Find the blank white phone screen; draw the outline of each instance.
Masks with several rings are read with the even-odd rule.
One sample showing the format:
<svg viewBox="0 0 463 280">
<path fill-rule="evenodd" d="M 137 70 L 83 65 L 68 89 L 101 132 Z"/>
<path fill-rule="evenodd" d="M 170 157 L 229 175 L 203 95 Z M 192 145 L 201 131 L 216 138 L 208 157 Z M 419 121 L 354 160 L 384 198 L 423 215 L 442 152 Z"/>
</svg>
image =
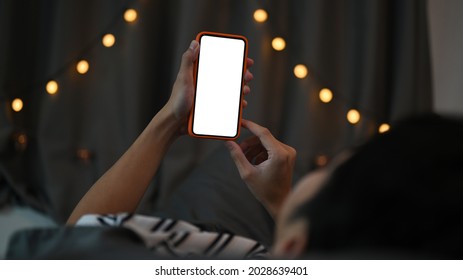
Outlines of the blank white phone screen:
<svg viewBox="0 0 463 280">
<path fill-rule="evenodd" d="M 238 132 L 238 121 L 241 105 L 241 97 L 245 48 L 245 41 L 240 39 L 203 35 L 200 40 L 200 52 L 198 60 L 197 79 L 195 99 L 195 107 L 193 115 L 192 132 L 197 135 L 203 135 L 225 137 L 235 137 Z"/>
</svg>

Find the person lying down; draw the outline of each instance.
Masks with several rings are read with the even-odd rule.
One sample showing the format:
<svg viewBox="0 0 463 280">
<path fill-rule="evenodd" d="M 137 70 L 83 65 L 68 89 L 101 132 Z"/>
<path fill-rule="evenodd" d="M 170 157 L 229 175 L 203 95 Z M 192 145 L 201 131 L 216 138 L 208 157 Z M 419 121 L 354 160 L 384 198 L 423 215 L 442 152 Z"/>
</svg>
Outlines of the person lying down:
<svg viewBox="0 0 463 280">
<path fill-rule="evenodd" d="M 181 217 L 159 217 L 134 214 L 139 203 L 170 145 L 185 132 L 194 92 L 193 68 L 200 47 L 197 41 L 192 41 L 190 47 L 183 55 L 179 71 L 170 98 L 128 150 L 89 190 L 75 208 L 68 220 L 67 225 L 125 227 L 136 233 L 156 257 L 177 258 L 204 257 L 209 258 L 337 258 L 345 259 L 410 258 L 461 258 L 463 254 L 459 239 L 463 234 L 461 219 L 463 212 L 463 144 L 463 125 L 462 121 L 432 115 L 405 121 L 394 126 L 390 132 L 375 137 L 362 146 L 342 153 L 326 167 L 307 174 L 292 187 L 293 168 L 296 157 L 295 149 L 277 140 L 268 129 L 248 120 L 243 120 L 242 125 L 252 135 L 240 143 L 229 141 L 225 142 L 230 157 L 258 207 L 263 207 L 272 222 L 264 234 L 249 234 L 230 231 L 226 223 L 206 226 L 200 222 L 177 220 Z M 250 212 L 232 218 L 249 228 L 259 227 L 252 219 L 255 213 Z M 249 83 L 254 76 L 248 69 L 245 75 L 244 96 L 250 93 Z M 252 66 L 254 60 L 247 58 L 248 67 Z M 220 202 L 210 201 L 211 205 Z"/>
</svg>

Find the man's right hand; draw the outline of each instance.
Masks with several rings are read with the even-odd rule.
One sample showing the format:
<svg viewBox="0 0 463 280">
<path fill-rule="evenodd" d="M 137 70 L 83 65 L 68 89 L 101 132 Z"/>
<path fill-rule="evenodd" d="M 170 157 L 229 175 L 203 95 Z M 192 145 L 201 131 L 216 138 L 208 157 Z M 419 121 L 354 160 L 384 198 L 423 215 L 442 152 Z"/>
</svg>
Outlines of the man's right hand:
<svg viewBox="0 0 463 280">
<path fill-rule="evenodd" d="M 242 119 L 242 125 L 255 135 L 238 144 L 232 141 L 225 142 L 230 152 L 231 156 L 237 167 L 241 177 L 258 200 L 260 200 L 272 216 L 276 218 L 285 199 L 290 192 L 292 181 L 292 177 L 296 155 L 295 149 L 275 139 L 268 129 L 248 120 Z"/>
</svg>

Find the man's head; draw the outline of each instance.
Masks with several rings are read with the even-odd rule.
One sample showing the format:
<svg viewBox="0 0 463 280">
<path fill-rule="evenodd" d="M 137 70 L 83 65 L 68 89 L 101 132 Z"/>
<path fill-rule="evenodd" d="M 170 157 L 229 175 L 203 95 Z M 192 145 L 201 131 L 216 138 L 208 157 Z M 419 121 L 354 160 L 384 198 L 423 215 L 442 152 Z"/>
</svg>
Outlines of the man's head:
<svg viewBox="0 0 463 280">
<path fill-rule="evenodd" d="M 344 154 L 327 167 L 306 176 L 296 186 L 294 192 L 285 202 L 278 224 L 274 251 L 281 256 L 299 257 L 311 252 L 342 254 L 347 258 L 349 253 L 363 251 L 378 255 L 382 253 L 388 254 L 392 251 L 400 258 L 407 254 L 435 257 L 461 257 L 463 250 L 460 239 L 463 234 L 462 216 L 463 212 L 463 123 L 433 116 L 398 123 L 390 132 L 376 137 L 349 155 Z"/>
</svg>

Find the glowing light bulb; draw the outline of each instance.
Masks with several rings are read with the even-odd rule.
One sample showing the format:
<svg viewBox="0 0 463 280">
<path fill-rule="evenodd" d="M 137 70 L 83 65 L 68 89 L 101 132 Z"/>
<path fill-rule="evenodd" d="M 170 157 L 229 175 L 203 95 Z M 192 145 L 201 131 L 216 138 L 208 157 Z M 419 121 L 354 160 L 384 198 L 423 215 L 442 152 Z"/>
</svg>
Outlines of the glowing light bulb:
<svg viewBox="0 0 463 280">
<path fill-rule="evenodd" d="M 46 85 L 46 90 L 48 94 L 53 95 L 57 93 L 59 88 L 58 83 L 56 81 L 52 80 L 50 80 Z"/>
<path fill-rule="evenodd" d="M 277 51 L 281 51 L 285 49 L 286 45 L 286 43 L 284 39 L 280 37 L 275 37 L 272 41 L 272 45 L 273 49 Z"/>
<path fill-rule="evenodd" d="M 302 64 L 299 64 L 294 67 L 294 74 L 297 78 L 301 79 L 305 78 L 308 74 L 308 70 L 306 66 Z"/>
<path fill-rule="evenodd" d="M 137 11 L 133 9 L 127 9 L 124 14 L 124 17 L 125 21 L 130 23 L 134 22 L 137 18 Z"/>
<path fill-rule="evenodd" d="M 23 108 L 23 102 L 20 98 L 16 98 L 12 101 L 11 105 L 12 109 L 16 112 L 18 112 L 22 110 Z"/>
<path fill-rule="evenodd" d="M 320 90 L 319 95 L 320 100 L 324 103 L 329 103 L 333 99 L 333 95 L 332 91 L 326 88 L 324 88 Z"/>
<path fill-rule="evenodd" d="M 18 135 L 17 133 L 16 141 L 19 145 L 23 145 L 27 144 L 27 136 L 23 133 L 19 133 Z"/>
<path fill-rule="evenodd" d="M 379 134 L 380 133 L 384 133 L 390 130 L 390 125 L 386 123 L 384 123 L 380 125 L 378 129 Z"/>
<path fill-rule="evenodd" d="M 27 147 L 28 138 L 27 138 L 26 134 L 22 133 L 19 133 L 15 135 L 16 140 L 15 142 L 15 146 L 16 150 L 20 151 L 24 151 Z"/>
<path fill-rule="evenodd" d="M 264 22 L 268 19 L 268 15 L 266 11 L 263 9 L 258 9 L 254 12 L 253 16 L 255 21 L 260 23 Z"/>
<path fill-rule="evenodd" d="M 84 148 L 81 148 L 76 151 L 76 155 L 79 160 L 85 163 L 86 161 L 87 163 L 89 162 L 93 159 L 93 155 L 92 151 L 89 150 Z"/>
<path fill-rule="evenodd" d="M 111 47 L 115 44 L 115 40 L 116 40 L 114 35 L 112 34 L 107 34 L 103 36 L 102 40 L 102 44 L 106 47 Z"/>
<path fill-rule="evenodd" d="M 89 69 L 89 63 L 85 60 L 80 60 L 77 64 L 76 69 L 78 73 L 83 74 L 87 73 Z"/>
<path fill-rule="evenodd" d="M 322 167 L 327 165 L 328 161 L 328 157 L 325 155 L 318 155 L 315 159 L 315 163 L 318 167 Z"/>
<path fill-rule="evenodd" d="M 360 120 L 361 117 L 359 111 L 355 110 L 356 109 L 352 109 L 348 111 L 347 115 L 347 119 L 349 123 L 353 124 L 357 124 Z"/>
</svg>

